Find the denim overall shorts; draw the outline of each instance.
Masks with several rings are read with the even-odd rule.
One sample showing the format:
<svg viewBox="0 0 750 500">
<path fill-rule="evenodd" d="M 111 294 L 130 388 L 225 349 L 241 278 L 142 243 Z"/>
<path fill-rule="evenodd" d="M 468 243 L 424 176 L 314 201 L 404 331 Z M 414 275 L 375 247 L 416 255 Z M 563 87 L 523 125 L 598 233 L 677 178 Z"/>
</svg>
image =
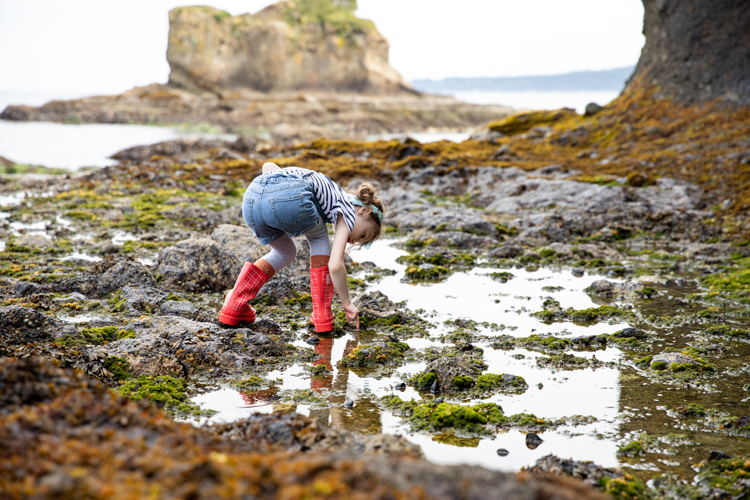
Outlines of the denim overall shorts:
<svg viewBox="0 0 750 500">
<path fill-rule="evenodd" d="M 243 197 L 242 208 L 243 217 L 246 223 L 253 231 L 261 244 L 267 245 L 280 237 L 285 233 L 292 237 L 299 236 L 315 227 L 321 220 L 329 222 L 324 216 L 313 190 L 312 183 L 306 179 L 307 175 L 300 178 L 279 175 L 273 172 L 256 177 L 247 189 Z"/>
</svg>

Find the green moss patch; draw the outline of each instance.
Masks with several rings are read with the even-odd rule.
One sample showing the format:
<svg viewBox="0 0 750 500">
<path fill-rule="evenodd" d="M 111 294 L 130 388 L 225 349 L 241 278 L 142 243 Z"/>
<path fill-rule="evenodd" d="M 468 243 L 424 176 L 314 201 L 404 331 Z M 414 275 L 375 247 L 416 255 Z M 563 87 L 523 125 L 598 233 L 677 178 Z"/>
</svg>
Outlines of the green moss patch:
<svg viewBox="0 0 750 500">
<path fill-rule="evenodd" d="M 141 376 L 136 379 L 129 380 L 117 388 L 119 393 L 133 400 L 148 399 L 171 414 L 177 416 L 190 416 L 196 418 L 216 414 L 213 410 L 202 409 L 197 405 L 189 401 L 187 391 L 188 382 L 184 379 L 165 376 Z"/>
<path fill-rule="evenodd" d="M 531 314 L 533 316 L 546 323 L 568 321 L 585 324 L 609 320 L 632 320 L 636 318 L 633 312 L 619 308 L 605 305 L 603 306 L 579 310 L 569 308 L 565 310 L 555 309 L 547 309 Z"/>
<path fill-rule="evenodd" d="M 432 281 L 439 280 L 451 274 L 451 270 L 443 266 L 436 266 L 430 265 L 428 266 L 410 266 L 405 271 L 405 277 L 413 281 Z"/>
<path fill-rule="evenodd" d="M 123 328 L 114 326 L 106 326 L 97 328 L 83 329 L 80 333 L 80 337 L 76 337 L 69 335 L 64 335 L 58 338 L 55 342 L 59 344 L 68 346 L 79 345 L 99 345 L 126 338 L 136 338 L 135 331 L 131 329 L 127 330 Z"/>
</svg>

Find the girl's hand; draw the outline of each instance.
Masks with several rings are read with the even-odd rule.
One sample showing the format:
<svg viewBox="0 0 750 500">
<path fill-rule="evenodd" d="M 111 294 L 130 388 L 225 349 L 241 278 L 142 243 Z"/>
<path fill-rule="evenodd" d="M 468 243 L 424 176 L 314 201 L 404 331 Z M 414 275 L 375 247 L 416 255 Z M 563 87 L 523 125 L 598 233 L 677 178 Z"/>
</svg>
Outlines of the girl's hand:
<svg viewBox="0 0 750 500">
<path fill-rule="evenodd" d="M 344 310 L 347 321 L 348 322 L 356 321 L 356 329 L 358 330 L 360 329 L 359 318 L 359 311 L 357 307 L 352 304 L 354 303 L 349 303 L 349 305 L 342 305 Z"/>
</svg>

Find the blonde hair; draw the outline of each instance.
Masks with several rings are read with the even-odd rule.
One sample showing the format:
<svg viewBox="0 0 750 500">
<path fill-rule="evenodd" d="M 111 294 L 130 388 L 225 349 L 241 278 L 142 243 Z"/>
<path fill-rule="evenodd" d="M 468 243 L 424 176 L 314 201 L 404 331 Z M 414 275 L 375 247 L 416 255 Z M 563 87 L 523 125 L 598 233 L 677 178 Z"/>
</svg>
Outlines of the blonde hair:
<svg viewBox="0 0 750 500">
<path fill-rule="evenodd" d="M 385 203 L 377 197 L 376 188 L 371 184 L 366 182 L 359 185 L 356 191 L 351 191 L 364 205 L 372 205 L 380 210 L 381 214 L 385 216 Z M 372 222 L 377 229 L 375 236 L 371 240 L 362 243 L 362 245 L 373 242 L 381 236 L 383 231 L 381 219 L 373 212 L 370 213 L 370 218 Z"/>
</svg>

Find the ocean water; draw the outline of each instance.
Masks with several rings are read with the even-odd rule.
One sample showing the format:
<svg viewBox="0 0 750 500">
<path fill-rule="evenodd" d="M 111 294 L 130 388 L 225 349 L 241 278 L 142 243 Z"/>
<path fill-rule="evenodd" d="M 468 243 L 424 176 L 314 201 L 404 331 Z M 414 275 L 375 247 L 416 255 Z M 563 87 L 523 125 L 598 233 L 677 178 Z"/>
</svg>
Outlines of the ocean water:
<svg viewBox="0 0 750 500">
<path fill-rule="evenodd" d="M 186 133 L 177 128 L 136 125 L 84 124 L 78 125 L 41 122 L 24 123 L 0 121 L 0 155 L 17 163 L 67 169 L 74 171 L 82 167 L 103 167 L 116 163 L 108 157 L 116 152 L 129 147 L 188 137 L 222 138 L 233 140 L 234 136 L 227 134 L 222 135 Z M 619 92 L 496 92 L 472 91 L 455 93 L 456 97 L 467 102 L 477 104 L 503 104 L 519 109 L 554 109 L 569 107 L 581 112 L 590 101 L 603 105 L 616 97 Z M 11 104 L 41 105 L 52 100 L 76 99 L 92 93 L 78 92 L 16 92 L 0 91 L 0 110 Z M 459 142 L 468 138 L 468 133 L 410 133 L 404 134 L 389 134 L 367 137 L 371 140 L 386 139 L 407 135 L 421 142 L 428 142 L 445 139 Z"/>
<path fill-rule="evenodd" d="M 485 91 L 467 91 L 465 92 L 454 92 L 454 96 L 463 101 L 475 104 L 498 104 L 507 105 L 517 109 L 529 109 L 534 110 L 547 109 L 572 108 L 581 114 L 588 103 L 594 102 L 602 106 L 610 102 L 619 95 L 620 91 L 495 91 L 491 92 Z"/>
</svg>

